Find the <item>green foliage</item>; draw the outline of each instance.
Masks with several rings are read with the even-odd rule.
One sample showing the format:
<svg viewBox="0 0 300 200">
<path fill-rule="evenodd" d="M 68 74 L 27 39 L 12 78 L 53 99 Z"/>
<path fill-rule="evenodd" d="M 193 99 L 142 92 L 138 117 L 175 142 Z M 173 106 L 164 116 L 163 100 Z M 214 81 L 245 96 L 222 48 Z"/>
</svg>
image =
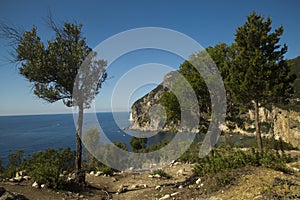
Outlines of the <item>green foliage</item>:
<svg viewBox="0 0 300 200">
<path fill-rule="evenodd" d="M 294 97 L 296 98 L 300 98 L 300 89 L 299 91 L 300 85 L 300 56 L 297 56 L 299 57 L 289 60 L 288 61 L 289 66 L 290 64 L 291 74 L 295 74 L 297 77 L 293 84 L 293 86 L 295 89 L 295 95 Z"/>
<path fill-rule="evenodd" d="M 196 163 L 200 161 L 199 155 L 200 147 L 203 144 L 201 143 L 197 143 L 193 142 L 187 150 L 188 151 L 186 151 L 182 154 L 178 160 L 179 161 L 187 163 Z"/>
<path fill-rule="evenodd" d="M 267 138 L 264 137 L 263 139 L 263 143 L 266 148 L 267 149 L 271 149 L 283 151 L 288 150 L 296 150 L 296 148 L 291 145 L 291 144 L 284 141 L 280 138 L 277 140 L 273 137 Z"/>
<path fill-rule="evenodd" d="M 121 149 L 125 151 L 128 151 L 126 144 L 123 142 L 117 142 L 113 143 L 116 144 L 114 145 Z"/>
<path fill-rule="evenodd" d="M 7 169 L 5 171 L 5 176 L 9 178 L 14 177 L 17 171 L 19 171 L 21 164 L 22 166 L 24 154 L 24 150 L 18 150 L 8 155 L 8 162 Z"/>
<path fill-rule="evenodd" d="M 246 23 L 237 29 L 235 36 L 236 48 L 236 54 L 231 64 L 230 70 L 230 74 L 227 80 L 228 85 L 234 99 L 238 102 L 250 105 L 252 100 L 257 101 L 262 105 L 265 105 L 269 103 L 284 102 L 291 96 L 293 91 L 291 85 L 295 77 L 290 75 L 290 67 L 284 59 L 284 56 L 287 51 L 287 46 L 284 44 L 282 48 L 278 43 L 283 32 L 283 27 L 276 28 L 274 32 L 270 33 L 272 28 L 271 25 L 272 21 L 269 17 L 264 21 L 264 17 L 256 14 L 255 12 L 249 15 Z"/>
<path fill-rule="evenodd" d="M 2 165 L 2 160 L 0 158 L 0 178 L 1 176 L 4 172 L 4 167 Z"/>
<path fill-rule="evenodd" d="M 8 159 L 9 163 L 8 162 L 8 167 L 18 167 L 22 164 L 23 160 L 24 150 L 17 150 L 17 151 L 8 155 Z"/>
<path fill-rule="evenodd" d="M 130 141 L 130 144 L 133 149 L 134 152 L 137 152 L 145 149 L 146 147 L 147 142 L 148 140 L 147 138 L 133 137 L 132 137 Z"/>
<path fill-rule="evenodd" d="M 51 103 L 60 100 L 64 100 L 64 104 L 68 106 L 85 104 L 87 107 L 98 91 L 106 77 L 105 67 L 107 63 L 103 60 L 97 61 L 93 58 L 97 57 L 86 44 L 86 40 L 82 35 L 82 25 L 64 23 L 63 27 L 58 27 L 52 22 L 53 27 L 52 27 L 56 35 L 55 39 L 47 41 L 45 45 L 37 34 L 37 28 L 33 27 L 30 31 L 26 31 L 19 39 L 16 51 L 17 55 L 17 60 L 21 62 L 21 66 L 19 69 L 20 74 L 22 75 L 34 84 L 34 94 L 43 99 Z M 76 77 L 80 72 L 83 76 L 82 79 L 86 87 L 90 87 L 92 91 L 84 91 L 84 87 L 80 89 L 82 94 L 79 99 L 72 97 L 73 91 L 78 90 L 80 86 L 76 84 Z M 91 73 L 82 73 L 84 71 L 78 71 L 81 65 L 89 69 Z M 89 76 L 92 73 L 96 73 L 100 75 L 94 81 L 95 76 Z M 85 75 L 90 77 L 90 82 L 86 81 Z M 99 85 L 92 85 L 99 82 Z M 85 70 L 84 72 L 89 72 Z"/>
<path fill-rule="evenodd" d="M 21 168 L 26 171 L 36 182 L 40 184 L 44 184 L 49 187 L 54 188 L 59 188 L 63 186 L 66 180 L 59 175 L 63 173 L 63 171 L 67 171 L 71 172 L 74 168 L 75 153 L 70 150 L 70 148 L 56 150 L 51 148 L 43 152 L 34 153 L 25 158 Z"/>
<path fill-rule="evenodd" d="M 150 174 L 155 175 L 157 174 L 161 176 L 160 177 L 168 179 L 172 178 L 172 176 L 167 173 L 162 169 L 157 169 L 159 170 L 155 170 Z"/>
<path fill-rule="evenodd" d="M 180 122 L 181 116 L 181 112 L 179 103 L 175 95 L 171 92 L 165 92 L 161 98 L 160 100 L 161 104 L 165 108 L 167 117 L 167 122 L 175 124 L 177 124 L 179 120 Z"/>
<path fill-rule="evenodd" d="M 102 165 L 98 167 L 97 170 L 103 172 L 103 174 L 110 175 L 110 176 L 113 175 L 114 172 L 117 172 L 117 170 L 111 168 L 111 167 L 104 165 Z"/>
<path fill-rule="evenodd" d="M 262 152 L 257 151 L 256 149 L 252 148 L 251 151 L 244 152 L 244 151 L 232 149 L 226 149 L 226 151 L 222 150 L 223 149 L 215 150 L 211 151 L 210 155 L 202 159 L 194 169 L 195 174 L 202 176 L 209 174 L 213 175 L 217 173 L 229 170 L 237 169 L 243 167 L 252 165 L 253 166 L 262 166 L 285 172 L 286 170 L 285 163 L 291 162 L 297 160 L 297 158 L 293 158 L 289 155 L 286 155 L 283 151 L 281 154 L 277 151 L 275 152 L 272 150 L 266 150 Z"/>
</svg>

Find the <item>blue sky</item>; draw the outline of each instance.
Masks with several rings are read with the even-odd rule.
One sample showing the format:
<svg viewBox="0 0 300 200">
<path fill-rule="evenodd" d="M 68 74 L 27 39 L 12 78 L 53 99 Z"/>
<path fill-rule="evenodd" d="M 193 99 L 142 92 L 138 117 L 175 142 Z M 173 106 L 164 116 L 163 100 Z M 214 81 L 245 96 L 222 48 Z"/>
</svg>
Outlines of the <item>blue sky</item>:
<svg viewBox="0 0 300 200">
<path fill-rule="evenodd" d="M 211 46 L 221 42 L 229 44 L 233 42 L 236 28 L 245 22 L 247 15 L 254 11 L 265 16 L 270 16 L 273 21 L 273 27 L 284 26 L 284 34 L 280 43 L 286 43 L 289 48 L 285 58 L 293 58 L 300 55 L 300 28 L 299 24 L 300 14 L 300 0 L 238 0 L 182 1 L 171 0 L 133 1 L 100 0 L 96 1 L 66 1 L 56 0 L 50 1 L 30 0 L 26 1 L 8 0 L 2 0 L 0 4 L 0 20 L 9 23 L 22 26 L 25 30 L 29 29 L 34 25 L 38 27 L 38 32 L 44 40 L 55 37 L 45 22 L 50 9 L 57 22 L 65 21 L 83 23 L 83 32 L 89 46 L 93 48 L 101 42 L 114 35 L 129 29 L 144 27 L 160 27 L 172 29 L 183 33 L 194 39 L 204 47 Z M 33 95 L 30 82 L 18 74 L 17 65 L 7 63 L 9 47 L 6 40 L 0 39 L 0 92 L 1 96 L 0 105 L 0 115 L 55 113 L 72 112 L 60 102 L 52 104 L 47 103 Z M 115 85 L 122 76 L 131 69 L 142 64 L 153 63 L 160 63 L 176 69 L 183 60 L 179 57 L 166 52 L 154 50 L 146 50 L 141 52 L 137 51 L 125 55 L 112 64 L 108 70 L 110 77 L 97 97 L 95 105 L 98 111 L 110 111 L 111 95 Z M 117 110 L 127 110 L 132 102 L 153 88 L 153 84 L 149 84 L 141 88 L 137 89 L 131 98 L 129 103 L 121 99 L 117 99 Z M 167 69 L 149 71 L 155 77 L 153 82 L 160 82 Z"/>
</svg>

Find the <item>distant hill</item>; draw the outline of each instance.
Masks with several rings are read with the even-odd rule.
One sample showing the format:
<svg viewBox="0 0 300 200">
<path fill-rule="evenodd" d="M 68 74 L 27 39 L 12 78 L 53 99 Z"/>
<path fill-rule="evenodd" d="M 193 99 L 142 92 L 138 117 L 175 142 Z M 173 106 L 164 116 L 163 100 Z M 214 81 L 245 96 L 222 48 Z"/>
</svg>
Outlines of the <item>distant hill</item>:
<svg viewBox="0 0 300 200">
<path fill-rule="evenodd" d="M 294 85 L 295 96 L 296 98 L 300 98 L 300 56 L 297 57 L 293 59 L 289 60 L 288 61 L 288 62 L 291 67 L 291 73 L 293 73 L 297 75 L 297 79 L 295 80 Z"/>
</svg>

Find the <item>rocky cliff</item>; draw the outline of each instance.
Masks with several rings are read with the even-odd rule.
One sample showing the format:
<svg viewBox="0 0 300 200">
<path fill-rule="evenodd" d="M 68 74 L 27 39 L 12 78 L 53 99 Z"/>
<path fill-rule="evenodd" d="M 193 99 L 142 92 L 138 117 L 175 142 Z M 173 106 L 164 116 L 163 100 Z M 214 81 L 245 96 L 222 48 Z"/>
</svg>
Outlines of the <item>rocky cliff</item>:
<svg viewBox="0 0 300 200">
<path fill-rule="evenodd" d="M 147 131 L 170 130 L 165 124 L 166 114 L 164 113 L 157 115 L 158 112 L 163 110 L 159 103 L 162 96 L 164 92 L 168 91 L 172 81 L 176 75 L 176 72 L 171 72 L 164 76 L 163 82 L 150 92 L 138 100 L 131 106 L 132 125 L 128 128 L 134 130 Z"/>
<path fill-rule="evenodd" d="M 166 114 L 160 104 L 160 100 L 164 92 L 168 91 L 173 81 L 176 76 L 176 72 L 171 72 L 165 76 L 163 82 L 150 92 L 134 103 L 131 108 L 132 122 L 130 129 L 144 131 L 167 131 L 178 128 L 178 124 L 166 124 Z M 274 107 L 271 112 L 265 108 L 260 108 L 259 112 L 261 124 L 261 131 L 264 136 L 273 136 L 277 139 L 281 138 L 285 141 L 300 149 L 300 113 L 295 111 L 289 111 Z M 229 128 L 228 124 L 222 128 L 224 132 L 242 134 L 255 136 L 255 127 L 253 122 L 254 118 L 254 112 L 250 109 L 248 113 L 244 118 L 247 119 L 242 126 L 237 126 L 237 124 L 229 125 L 234 128 Z M 193 130 L 192 132 L 197 132 L 197 130 Z"/>
<path fill-rule="evenodd" d="M 282 110 L 284 109 L 275 108 L 272 113 L 273 113 L 274 120 L 273 129 L 275 138 L 281 138 L 285 141 L 290 143 L 295 147 L 299 148 L 300 149 L 300 112 Z"/>
</svg>

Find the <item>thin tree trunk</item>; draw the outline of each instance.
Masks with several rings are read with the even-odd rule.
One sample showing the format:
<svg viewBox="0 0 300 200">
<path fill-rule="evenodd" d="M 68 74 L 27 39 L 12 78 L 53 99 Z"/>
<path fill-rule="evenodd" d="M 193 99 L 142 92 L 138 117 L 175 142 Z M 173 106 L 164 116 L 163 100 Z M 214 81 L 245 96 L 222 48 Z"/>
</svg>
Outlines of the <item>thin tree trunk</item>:
<svg viewBox="0 0 300 200">
<path fill-rule="evenodd" d="M 255 111 L 255 120 L 256 134 L 258 146 L 259 151 L 262 152 L 263 148 L 262 140 L 261 135 L 260 129 L 259 118 L 259 105 L 257 100 L 256 99 L 254 103 Z"/>
<path fill-rule="evenodd" d="M 79 105 L 79 112 L 77 125 L 76 132 L 76 155 L 75 162 L 76 176 L 76 180 L 75 180 L 79 185 L 85 184 L 85 174 L 82 170 L 82 146 L 81 137 L 82 133 L 83 115 L 83 105 Z"/>
</svg>

